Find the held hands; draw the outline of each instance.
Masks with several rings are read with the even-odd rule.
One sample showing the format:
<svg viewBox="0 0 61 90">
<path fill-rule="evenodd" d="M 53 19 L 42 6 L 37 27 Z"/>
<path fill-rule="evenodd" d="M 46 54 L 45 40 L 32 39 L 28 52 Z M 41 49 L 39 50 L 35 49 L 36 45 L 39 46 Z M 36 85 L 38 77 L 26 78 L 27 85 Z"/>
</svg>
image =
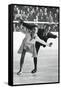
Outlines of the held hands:
<svg viewBox="0 0 61 90">
<path fill-rule="evenodd" d="M 49 47 L 51 47 L 53 43 L 51 42 L 47 45 Z M 41 46 L 45 47 L 47 46 L 46 45 L 41 44 Z"/>
</svg>

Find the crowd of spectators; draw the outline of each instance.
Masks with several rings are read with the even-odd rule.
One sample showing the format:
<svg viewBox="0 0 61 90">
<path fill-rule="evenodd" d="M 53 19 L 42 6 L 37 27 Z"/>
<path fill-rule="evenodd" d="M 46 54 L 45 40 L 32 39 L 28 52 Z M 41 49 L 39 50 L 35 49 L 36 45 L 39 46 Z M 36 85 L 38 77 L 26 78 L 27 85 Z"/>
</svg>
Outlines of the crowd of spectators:
<svg viewBox="0 0 61 90">
<path fill-rule="evenodd" d="M 15 5 L 14 8 L 13 17 L 14 15 L 14 20 L 18 20 L 21 19 L 25 21 L 29 21 L 40 22 L 51 22 L 58 23 L 59 21 L 59 10 L 56 6 L 56 8 L 52 7 L 46 7 L 42 6 L 44 7 L 40 6 L 22 6 L 18 5 L 20 6 Z M 53 31 L 58 31 L 58 24 L 53 24 L 55 25 L 51 24 L 52 25 L 48 24 L 50 25 L 44 24 L 40 24 L 40 28 L 45 28 L 43 27 L 47 25 L 49 27 L 47 28 L 51 28 L 49 29 Z M 20 26 L 21 30 L 23 27 L 24 26 Z M 19 28 L 18 25 L 17 28 Z"/>
</svg>

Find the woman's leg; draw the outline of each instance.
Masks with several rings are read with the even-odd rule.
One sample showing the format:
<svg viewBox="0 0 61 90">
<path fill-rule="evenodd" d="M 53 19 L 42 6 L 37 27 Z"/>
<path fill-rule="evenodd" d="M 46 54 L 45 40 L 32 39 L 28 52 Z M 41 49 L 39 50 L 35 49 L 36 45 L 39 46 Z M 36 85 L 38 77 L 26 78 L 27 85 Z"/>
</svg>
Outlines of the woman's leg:
<svg viewBox="0 0 61 90">
<path fill-rule="evenodd" d="M 24 48 L 21 55 L 20 64 L 20 69 L 18 73 L 16 74 L 18 74 L 22 71 L 22 67 L 23 65 L 26 52 L 26 50 Z"/>
</svg>

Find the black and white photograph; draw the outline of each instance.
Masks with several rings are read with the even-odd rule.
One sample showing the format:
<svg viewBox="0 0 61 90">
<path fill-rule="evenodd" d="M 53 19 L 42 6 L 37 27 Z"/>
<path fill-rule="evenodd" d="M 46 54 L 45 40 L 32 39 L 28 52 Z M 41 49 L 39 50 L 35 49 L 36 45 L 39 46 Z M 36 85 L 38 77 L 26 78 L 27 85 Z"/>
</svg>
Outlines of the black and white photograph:
<svg viewBox="0 0 61 90">
<path fill-rule="evenodd" d="M 13 85 L 18 85 L 35 84 L 54 83 L 58 83 L 59 81 L 59 7 L 51 6 L 32 5 L 28 5 L 14 4 L 13 7 L 13 18 L 12 22 L 13 26 Z"/>
</svg>

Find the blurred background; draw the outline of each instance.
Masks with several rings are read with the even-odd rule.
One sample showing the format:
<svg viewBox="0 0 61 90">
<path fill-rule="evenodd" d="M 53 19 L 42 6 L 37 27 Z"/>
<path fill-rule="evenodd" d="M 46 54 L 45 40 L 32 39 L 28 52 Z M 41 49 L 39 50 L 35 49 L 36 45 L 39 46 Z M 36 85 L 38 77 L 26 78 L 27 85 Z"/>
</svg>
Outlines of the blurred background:
<svg viewBox="0 0 61 90">
<path fill-rule="evenodd" d="M 27 6 L 23 5 L 25 6 L 21 5 L 23 6 L 19 5 L 14 5 L 13 19 L 16 20 L 23 19 L 21 20 L 27 21 L 40 22 L 47 22 L 52 23 L 53 22 L 57 24 L 47 24 L 43 23 L 42 25 L 42 23 L 38 24 L 41 29 L 48 29 L 55 32 L 59 30 L 58 28 L 59 26 L 58 21 L 59 23 L 59 8 L 57 7 L 49 7 L 43 6 L 45 7 L 41 6 L 42 7 L 38 6 Z M 22 27 L 24 26 L 18 24 L 14 24 L 14 31 L 19 31 L 25 28 L 26 27 Z"/>
</svg>

